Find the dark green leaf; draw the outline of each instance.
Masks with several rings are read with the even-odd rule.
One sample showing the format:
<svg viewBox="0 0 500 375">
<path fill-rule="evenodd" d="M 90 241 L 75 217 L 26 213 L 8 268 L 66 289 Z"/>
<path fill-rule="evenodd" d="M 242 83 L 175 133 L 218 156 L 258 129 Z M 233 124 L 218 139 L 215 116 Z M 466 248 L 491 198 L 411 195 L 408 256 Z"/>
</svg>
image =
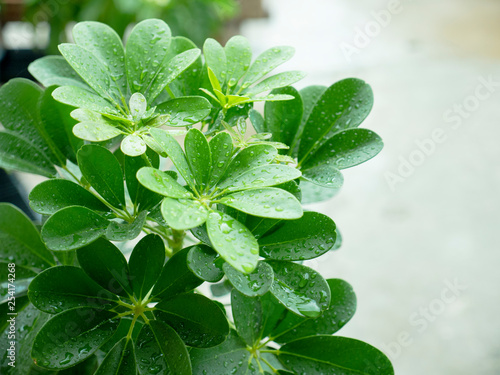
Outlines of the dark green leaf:
<svg viewBox="0 0 500 375">
<path fill-rule="evenodd" d="M 163 321 L 176 330 L 182 339 L 187 345 L 198 348 L 210 347 L 219 344 L 225 340 L 229 332 L 229 328 L 227 320 L 221 308 L 215 303 L 203 295 L 189 293 L 191 294 L 182 294 L 168 300 L 159 303 L 154 307 L 159 311 L 155 311 L 158 320 Z M 199 374 L 195 370 L 194 374 Z"/>
<path fill-rule="evenodd" d="M 271 163 L 277 155 L 277 151 L 272 145 L 251 145 L 238 153 L 231 162 L 225 174 L 222 178 L 221 187 L 223 187 L 247 171 L 252 168 L 263 166 Z"/>
<path fill-rule="evenodd" d="M 149 234 L 140 240 L 134 248 L 129 260 L 129 264 L 130 278 L 135 296 L 137 298 L 142 300 L 148 293 L 155 284 L 159 277 L 165 261 L 165 247 L 163 241 L 160 236 L 153 234 Z"/>
<path fill-rule="evenodd" d="M 51 216 L 44 224 L 41 232 L 43 240 L 49 249 L 57 251 L 76 249 L 86 245 L 94 241 L 105 233 L 110 222 L 96 213 L 84 207 L 78 206 L 71 206 L 62 209 Z"/>
<path fill-rule="evenodd" d="M 151 374 L 152 371 L 163 374 L 171 373 L 177 375 L 192 375 L 191 364 L 187 348 L 182 340 L 174 329 L 161 321 L 155 320 L 151 320 L 148 325 L 144 325 L 137 341 L 137 356 L 139 360 L 139 374 Z"/>
<path fill-rule="evenodd" d="M 220 198 L 219 202 L 224 205 L 232 207 L 236 209 L 252 215 L 257 216 L 280 219 L 295 219 L 300 218 L 303 214 L 302 207 L 299 201 L 291 194 L 281 189 L 275 188 L 263 188 L 261 189 L 251 189 L 233 193 Z"/>
<path fill-rule="evenodd" d="M 31 301 L 39 310 L 53 314 L 77 307 L 91 307 L 97 309 L 107 309 L 114 305 L 117 297 L 105 290 L 88 276 L 81 268 L 70 266 L 57 266 L 44 271 L 34 278 L 29 287 L 28 294 Z M 98 281 L 102 281 L 105 277 L 101 277 Z"/>
<path fill-rule="evenodd" d="M 148 211 L 142 211 L 135 217 L 134 221 L 130 222 L 122 222 L 111 221 L 106 231 L 106 238 L 112 241 L 125 241 L 135 239 L 141 232 L 146 221 Z"/>
<path fill-rule="evenodd" d="M 194 273 L 188 268 L 187 261 L 187 254 L 189 253 L 190 247 L 183 249 L 172 256 L 167 262 L 163 268 L 158 280 L 155 285 L 152 294 L 159 299 L 163 299 L 170 298 L 179 294 L 189 292 L 203 283 L 203 281 L 196 277 Z"/>
<path fill-rule="evenodd" d="M 129 280 L 129 271 L 126 259 L 121 252 L 115 245 L 108 241 L 103 239 L 98 240 L 82 248 L 78 249 L 77 253 L 78 261 L 84 272 L 102 287 L 113 293 L 126 297 L 132 295 L 132 291 Z"/>
<path fill-rule="evenodd" d="M 167 224 L 174 229 L 179 230 L 185 230 L 197 227 L 203 224 L 207 220 L 208 212 L 207 208 L 199 202 L 195 200 L 185 199 L 179 199 L 165 198 L 162 203 L 161 207 L 161 211 L 164 219 Z"/>
<path fill-rule="evenodd" d="M 249 273 L 255 269 L 258 263 L 259 251 L 257 242 L 249 230 L 242 224 L 230 216 L 219 212 L 215 211 L 210 213 L 207 222 L 207 228 L 210 240 L 213 245 L 215 250 L 220 254 L 223 259 L 240 272 Z"/>
<path fill-rule="evenodd" d="M 74 70 L 62 56 L 45 56 L 38 59 L 31 63 L 28 67 L 29 72 L 44 86 L 47 87 L 54 85 L 61 86 L 76 86 L 85 89 L 89 89 L 89 87 Z"/>
<path fill-rule="evenodd" d="M 231 306 L 234 322 L 239 336 L 251 347 L 252 347 L 261 340 L 262 327 L 262 306 L 260 300 L 257 298 L 251 298 L 241 293 L 234 288 L 231 294 Z"/>
<path fill-rule="evenodd" d="M 331 296 L 329 287 L 327 283 L 318 272 L 308 267 L 298 264 L 285 261 L 268 261 L 274 271 L 274 276 L 275 280 L 271 288 L 272 294 L 288 309 L 300 316 L 304 316 L 316 318 L 329 306 Z"/>
<path fill-rule="evenodd" d="M 137 179 L 143 186 L 150 190 L 159 194 L 173 198 L 188 198 L 192 195 L 183 187 L 169 174 L 150 167 L 142 167 L 137 173 Z"/>
<path fill-rule="evenodd" d="M 185 138 L 185 151 L 188 162 L 193 175 L 194 175 L 197 185 L 202 192 L 207 186 L 209 181 L 211 170 L 212 160 L 210 148 L 206 138 L 200 130 L 194 128 L 189 130 Z"/>
<path fill-rule="evenodd" d="M 354 339 L 336 336 L 314 336 L 297 340 L 289 343 L 281 347 L 278 353 L 278 356 L 281 362 L 296 373 L 301 374 L 311 373 L 320 374 L 349 374 L 372 375 L 394 375 L 394 370 L 389 360 L 382 352 L 366 343 Z"/>
<path fill-rule="evenodd" d="M 136 359 L 135 355 L 134 344 L 132 340 L 126 337 L 117 342 L 114 346 L 107 354 L 103 361 L 94 375 L 136 375 L 137 373 Z"/>
<path fill-rule="evenodd" d="M 176 97 L 199 95 L 200 93 L 199 89 L 203 63 L 201 57 L 198 57 L 192 65 L 181 73 L 169 86 Z M 174 56 L 183 52 L 198 47 L 190 40 L 182 36 L 172 37 L 171 47 L 168 54 Z"/>
<path fill-rule="evenodd" d="M 187 257 L 188 266 L 193 273 L 202 280 L 210 282 L 217 282 L 221 280 L 224 275 L 222 268 L 222 259 L 216 252 L 206 245 L 198 245 L 191 247 Z"/>
<path fill-rule="evenodd" d="M 67 368 L 83 361 L 94 353 L 105 341 L 111 337 L 118 326 L 118 319 L 115 319 L 116 314 L 106 311 L 98 310 L 86 307 L 68 310 L 59 314 L 54 317 L 44 325 L 36 337 L 33 345 L 32 356 L 38 366 L 49 369 L 60 369 Z"/>
<path fill-rule="evenodd" d="M 369 113 L 373 104 L 373 94 L 370 86 L 363 81 L 358 79 L 350 78 L 338 82 L 329 87 L 318 100 L 307 120 L 302 135 L 298 155 L 299 163 L 302 163 L 329 138 L 338 131 L 359 126 Z"/>
<path fill-rule="evenodd" d="M 21 266 L 30 269 L 43 269 L 51 265 L 55 265 L 54 259 L 52 255 L 47 249 L 41 239 L 40 235 L 31 221 L 20 209 L 8 203 L 0 203 L 0 260 L 7 263 L 15 262 L 17 266 Z"/>
<path fill-rule="evenodd" d="M 231 136 L 227 133 L 221 132 L 211 139 L 209 143 L 212 160 L 211 173 L 210 180 L 208 184 L 209 187 L 216 185 L 225 173 L 228 166 L 231 160 L 233 148 L 232 140 Z"/>
<path fill-rule="evenodd" d="M 124 169 L 127 188 L 129 195 L 133 203 L 141 209 L 148 209 L 156 205 L 162 198 L 161 196 L 142 186 L 138 181 L 136 176 L 139 169 L 148 166 L 148 164 L 143 157 L 134 157 L 124 156 Z M 150 163 L 157 168 L 159 164 L 159 155 L 150 149 L 146 152 L 146 157 L 150 159 Z"/>
<path fill-rule="evenodd" d="M 123 174 L 120 164 L 114 155 L 107 149 L 98 145 L 84 145 L 78 152 L 77 156 L 78 164 L 84 177 L 97 192 L 107 201 L 115 207 L 125 206 Z"/>
<path fill-rule="evenodd" d="M 258 240 L 260 248 L 260 253 L 263 257 L 280 260 L 290 260 L 295 261 L 315 258 L 327 252 L 334 246 L 336 237 L 336 227 L 334 221 L 327 216 L 320 213 L 312 212 L 305 212 L 302 218 L 296 220 L 284 222 L 279 228 L 268 235 L 264 235 Z"/>
<path fill-rule="evenodd" d="M 202 120 L 210 114 L 211 108 L 210 102 L 203 97 L 197 96 L 191 96 L 187 97 L 181 97 L 170 100 L 157 106 L 156 113 L 160 113 L 164 115 L 170 115 L 168 122 L 168 126 L 186 126 L 194 124 Z"/>
<path fill-rule="evenodd" d="M 273 283 L 273 271 L 270 265 L 260 261 L 258 267 L 252 272 L 247 275 L 236 270 L 227 263 L 224 263 L 223 268 L 224 272 L 228 279 L 237 290 L 247 296 L 252 297 L 263 295 L 268 291 Z"/>
<path fill-rule="evenodd" d="M 63 208 L 75 205 L 83 206 L 91 210 L 102 211 L 109 211 L 108 207 L 101 202 L 100 200 L 87 190 L 75 183 L 68 180 L 58 179 L 52 179 L 43 182 L 34 187 L 29 195 L 30 205 L 35 212 L 48 215 L 53 214 Z"/>
</svg>

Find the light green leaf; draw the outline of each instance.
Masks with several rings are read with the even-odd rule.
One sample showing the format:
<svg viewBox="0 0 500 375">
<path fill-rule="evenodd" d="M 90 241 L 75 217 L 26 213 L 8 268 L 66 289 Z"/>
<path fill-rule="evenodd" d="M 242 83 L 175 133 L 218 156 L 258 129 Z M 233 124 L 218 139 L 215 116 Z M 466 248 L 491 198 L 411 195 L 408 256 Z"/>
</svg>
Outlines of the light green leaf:
<svg viewBox="0 0 500 375">
<path fill-rule="evenodd" d="M 257 58 L 250 67 L 243 79 L 242 89 L 249 87 L 253 83 L 257 81 L 277 67 L 290 59 L 294 55 L 295 51 L 294 47 L 282 46 L 274 47 L 265 51 L 260 55 Z"/>
<path fill-rule="evenodd" d="M 120 148 L 124 154 L 132 157 L 139 156 L 145 153 L 147 149 L 147 145 L 141 137 L 135 134 L 128 135 L 122 140 Z"/>
<path fill-rule="evenodd" d="M 129 337 L 125 337 L 118 341 L 107 354 L 94 375 L 136 375 L 137 373 L 136 357 L 135 356 L 134 343 Z"/>
<path fill-rule="evenodd" d="M 140 93 L 134 93 L 131 97 L 129 103 L 129 108 L 131 113 L 134 120 L 135 121 L 140 121 L 143 117 L 147 109 L 147 103 L 148 105 L 146 98 Z"/>
<path fill-rule="evenodd" d="M 336 227 L 334 221 L 327 216 L 320 213 L 312 212 L 305 212 L 303 216 L 298 220 L 286 221 L 276 230 L 259 238 L 260 253 L 263 257 L 272 259 L 297 261 L 315 258 L 327 252 L 334 246 L 336 237 Z"/>
<path fill-rule="evenodd" d="M 143 186 L 150 190 L 162 195 L 173 198 L 188 198 L 192 195 L 172 177 L 168 173 L 160 171 L 157 169 L 149 167 L 142 167 L 137 173 L 137 179 Z"/>
<path fill-rule="evenodd" d="M 246 274 L 242 273 L 231 267 L 228 263 L 224 263 L 223 268 L 225 275 L 234 287 L 240 292 L 249 297 L 254 297 L 264 295 L 270 288 L 273 282 L 273 271 L 270 265 L 264 262 L 259 262 L 258 267 L 253 272 Z"/>
<path fill-rule="evenodd" d="M 273 267 L 275 280 L 271 288 L 271 292 L 286 308 L 300 316 L 316 318 L 329 306 L 331 296 L 329 287 L 327 283 L 318 272 L 308 267 L 295 263 L 284 261 L 266 261 Z"/>
<path fill-rule="evenodd" d="M 212 282 L 217 282 L 221 280 L 224 275 L 222 268 L 223 261 L 219 254 L 209 247 L 201 244 L 191 247 L 187 257 L 187 264 L 191 271 L 199 278 L 205 281 Z"/>
<path fill-rule="evenodd" d="M 73 127 L 73 134 L 77 137 L 81 139 L 93 142 L 101 142 L 116 137 L 123 133 L 117 128 L 112 126 L 105 123 L 91 122 L 80 122 Z"/>
<path fill-rule="evenodd" d="M 302 193 L 302 204 L 308 204 L 312 203 L 325 201 L 333 197 L 339 192 L 339 188 L 329 188 L 321 186 L 304 179 L 300 182 L 300 186 Z"/>
<path fill-rule="evenodd" d="M 187 160 L 193 175 L 194 175 L 197 185 L 202 192 L 207 186 L 210 175 L 212 162 L 211 157 L 211 152 L 206 138 L 200 130 L 194 128 L 189 130 L 185 138 L 185 151 Z"/>
<path fill-rule="evenodd" d="M 83 176 L 98 193 L 109 203 L 116 207 L 120 207 L 125 205 L 123 174 L 120 164 L 114 155 L 107 149 L 98 145 L 84 145 L 78 152 L 77 156 L 78 164 Z"/>
<path fill-rule="evenodd" d="M 109 211 L 108 207 L 103 204 L 100 200 L 87 190 L 75 183 L 68 180 L 58 179 L 52 179 L 43 182 L 34 187 L 29 195 L 30 207 L 36 212 L 42 214 L 51 215 L 63 208 L 76 205 L 81 205 L 91 210 L 102 211 Z"/>
<path fill-rule="evenodd" d="M 192 65 L 181 73 L 169 86 L 176 97 L 199 95 L 199 90 L 203 64 L 201 57 L 198 57 Z M 198 47 L 190 40 L 182 36 L 172 37 L 171 48 L 170 46 L 169 55 L 175 56 L 183 52 Z"/>
<path fill-rule="evenodd" d="M 304 168 L 302 176 L 305 180 L 309 181 L 322 187 L 338 190 L 342 187 L 344 179 L 342 173 L 334 166 L 330 164 L 324 163 L 326 164 L 319 164 L 309 169 Z"/>
<path fill-rule="evenodd" d="M 48 369 L 61 369 L 70 367 L 85 360 L 89 357 L 107 340 L 111 337 L 118 326 L 119 319 L 115 319 L 116 313 L 94 309 L 87 307 L 68 310 L 57 315 L 47 322 L 38 333 L 33 344 L 32 357 L 40 367 Z"/>
<path fill-rule="evenodd" d="M 65 86 L 56 88 L 52 95 L 54 99 L 62 103 L 78 108 L 85 108 L 100 113 L 114 115 L 118 115 L 119 113 L 109 101 L 96 94 L 92 93 L 92 92 L 79 87 L 69 86 Z"/>
<path fill-rule="evenodd" d="M 243 75 L 248 69 L 251 63 L 252 53 L 248 39 L 242 36 L 234 36 L 225 44 L 224 50 L 227 61 L 227 75 L 226 79 L 229 87 L 231 88 L 236 86 Z"/>
<path fill-rule="evenodd" d="M 209 143 L 211 156 L 212 156 L 212 162 L 210 179 L 208 185 L 210 187 L 216 185 L 225 173 L 228 166 L 231 161 L 232 152 L 233 148 L 232 140 L 231 136 L 227 133 L 221 132 L 211 139 Z"/>
<path fill-rule="evenodd" d="M 287 71 L 269 77 L 260 82 L 253 86 L 243 91 L 243 94 L 247 96 L 253 96 L 260 93 L 283 87 L 288 86 L 304 78 L 307 75 L 303 72 L 299 71 Z M 278 93 L 272 93 L 276 95 Z"/>
<path fill-rule="evenodd" d="M 203 53 L 205 60 L 207 68 L 210 68 L 219 82 L 220 82 L 222 86 L 225 82 L 227 74 L 226 64 L 226 55 L 223 47 L 215 40 L 211 38 L 207 38 L 203 46 Z"/>
<path fill-rule="evenodd" d="M 60 86 L 76 86 L 88 90 L 90 88 L 74 70 L 62 56 L 45 56 L 38 59 L 28 65 L 28 70 L 43 86 L 48 87 L 53 85 Z"/>
<path fill-rule="evenodd" d="M 209 101 L 203 97 L 199 96 L 191 96 L 189 97 L 179 97 L 160 104 L 156 107 L 156 112 L 165 115 L 169 115 L 168 122 L 167 122 L 169 126 L 177 126 L 181 127 L 194 124 L 202 120 L 211 113 L 211 105 Z"/>
<path fill-rule="evenodd" d="M 40 310 L 53 314 L 77 307 L 91 307 L 97 309 L 108 309 L 116 304 L 117 297 L 113 294 L 104 289 L 88 276 L 81 268 L 70 266 L 58 266 L 45 270 L 34 278 L 29 287 L 28 294 L 31 302 Z"/>
<path fill-rule="evenodd" d="M 337 336 L 314 336 L 304 338 L 288 343 L 280 348 L 278 353 L 278 357 L 283 364 L 295 373 L 302 374 L 311 373 L 334 374 L 340 373 L 345 374 L 374 375 L 394 375 L 394 370 L 389 360 L 382 352 L 366 343 L 354 339 Z"/>
<path fill-rule="evenodd" d="M 162 203 L 161 210 L 163 217 L 168 225 L 174 229 L 179 230 L 185 230 L 193 228 L 203 224 L 207 220 L 208 212 L 207 208 L 199 202 L 195 200 L 185 199 L 179 199 L 165 198 Z"/>
<path fill-rule="evenodd" d="M 154 311 L 157 319 L 167 324 L 176 330 L 186 345 L 197 348 L 204 348 L 213 346 L 219 344 L 225 340 L 229 332 L 229 327 L 226 316 L 220 307 L 214 302 L 208 298 L 199 294 L 188 293 L 190 294 L 181 294 L 170 299 L 160 302 L 155 306 L 158 311 Z"/>
<path fill-rule="evenodd" d="M 41 234 L 44 241 L 48 248 L 55 251 L 65 251 L 79 248 L 88 244 L 105 234 L 109 221 L 105 219 L 96 213 L 84 207 L 78 206 L 71 206 L 62 209 L 51 216 L 45 223 L 42 228 Z"/>
<path fill-rule="evenodd" d="M 135 296 L 139 299 L 144 298 L 155 284 L 163 268 L 165 261 L 165 246 L 160 236 L 153 234 L 149 234 L 140 240 L 134 248 L 129 260 L 129 266 L 130 278 Z"/>
<path fill-rule="evenodd" d="M 303 213 L 302 207 L 299 201 L 291 194 L 281 189 L 275 188 L 264 188 L 260 189 L 251 189 L 233 193 L 220 198 L 219 202 L 224 205 L 232 207 L 240 211 L 256 216 L 280 219 L 296 219 L 301 217 Z"/>
<path fill-rule="evenodd" d="M 146 221 L 147 211 L 142 211 L 135 217 L 134 221 L 130 222 L 123 222 L 111 221 L 106 231 L 106 238 L 112 241 L 126 241 L 135 239 L 141 232 Z"/>
<path fill-rule="evenodd" d="M 242 224 L 230 216 L 221 212 L 214 211 L 209 214 L 207 222 L 207 228 L 210 240 L 213 244 L 214 248 L 222 257 L 222 258 L 237 270 L 244 273 L 251 273 L 257 266 L 258 262 L 259 250 L 257 242 L 249 230 Z"/>
</svg>

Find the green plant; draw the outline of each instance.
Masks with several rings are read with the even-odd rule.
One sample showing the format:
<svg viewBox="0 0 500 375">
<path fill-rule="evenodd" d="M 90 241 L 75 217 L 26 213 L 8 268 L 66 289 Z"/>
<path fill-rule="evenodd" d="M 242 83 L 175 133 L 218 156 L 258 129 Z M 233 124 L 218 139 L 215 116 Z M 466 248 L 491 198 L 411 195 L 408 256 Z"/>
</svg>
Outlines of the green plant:
<svg viewBox="0 0 500 375">
<path fill-rule="evenodd" d="M 325 280 L 318 272 L 302 264 L 340 247 L 341 237 L 332 219 L 320 213 L 303 210 L 301 203 L 328 199 L 342 186 L 342 170 L 373 158 L 382 148 L 382 141 L 373 131 L 357 128 L 370 111 L 373 102 L 370 86 L 358 79 L 345 79 L 328 87 L 310 86 L 298 91 L 290 86 L 304 76 L 299 71 L 266 76 L 294 54 L 291 47 L 275 47 L 253 60 L 247 39 L 234 36 L 224 48 L 211 38 L 204 43 L 203 54 L 187 38 L 171 37 L 168 26 L 160 20 L 147 20 L 135 26 L 124 48 L 120 38 L 107 26 L 93 22 L 79 23 L 74 30 L 75 44 L 60 45 L 62 56 L 48 56 L 33 63 L 29 69 L 46 89 L 23 79 L 15 79 L 0 88 L 0 120 L 5 129 L 0 134 L 0 166 L 50 177 L 30 191 L 30 206 L 43 217 L 41 230 L 12 205 L 0 204 L 0 273 L 2 282 L 16 285 L 15 294 L 9 285 L 3 290 L 2 319 L 9 310 L 18 313 L 14 334 L 18 340 L 16 368 L 9 367 L 7 340 L 2 340 L 2 373 L 115 374 L 393 374 L 391 363 L 381 352 L 362 341 L 333 335 L 354 315 L 356 299 L 350 284 L 338 279 Z M 230 293 L 230 315 L 226 315 L 226 306 L 217 300 Z M 255 101 L 265 101 L 264 117 L 252 107 Z M 183 149 L 173 135 L 185 135 Z M 9 334 L 10 325 L 5 318 L 0 326 Z M 211 290 L 199 287 L 211 282 Z"/>
</svg>

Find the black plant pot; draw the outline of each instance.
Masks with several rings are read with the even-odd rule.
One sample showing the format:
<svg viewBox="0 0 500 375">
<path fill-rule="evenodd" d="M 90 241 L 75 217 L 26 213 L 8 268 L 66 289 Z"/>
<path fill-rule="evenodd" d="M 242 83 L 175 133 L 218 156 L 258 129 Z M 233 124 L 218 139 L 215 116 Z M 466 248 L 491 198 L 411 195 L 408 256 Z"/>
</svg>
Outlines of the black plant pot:
<svg viewBox="0 0 500 375">
<path fill-rule="evenodd" d="M 0 82 L 4 83 L 13 78 L 18 77 L 33 79 L 27 69 L 30 63 L 39 58 L 44 56 L 44 53 L 40 51 L 36 51 L 25 49 L 21 49 L 17 50 L 4 50 L 0 58 Z"/>
</svg>

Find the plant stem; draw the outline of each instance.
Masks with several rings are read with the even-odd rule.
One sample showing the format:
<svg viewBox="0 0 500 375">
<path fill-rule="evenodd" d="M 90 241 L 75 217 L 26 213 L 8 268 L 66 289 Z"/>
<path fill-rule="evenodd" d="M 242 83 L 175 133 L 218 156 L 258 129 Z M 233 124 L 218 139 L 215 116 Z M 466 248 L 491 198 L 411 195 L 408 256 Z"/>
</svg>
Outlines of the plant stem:
<svg viewBox="0 0 500 375">
<path fill-rule="evenodd" d="M 173 253 L 174 254 L 181 250 L 186 233 L 184 230 L 178 230 L 172 229 L 172 240 L 170 243 Z"/>
</svg>

